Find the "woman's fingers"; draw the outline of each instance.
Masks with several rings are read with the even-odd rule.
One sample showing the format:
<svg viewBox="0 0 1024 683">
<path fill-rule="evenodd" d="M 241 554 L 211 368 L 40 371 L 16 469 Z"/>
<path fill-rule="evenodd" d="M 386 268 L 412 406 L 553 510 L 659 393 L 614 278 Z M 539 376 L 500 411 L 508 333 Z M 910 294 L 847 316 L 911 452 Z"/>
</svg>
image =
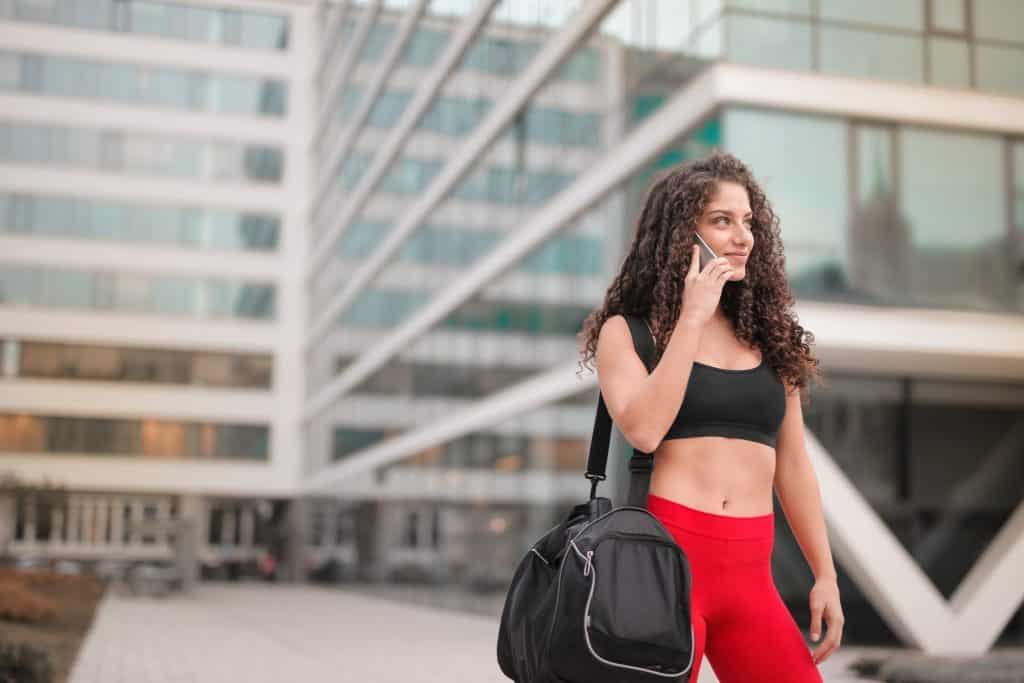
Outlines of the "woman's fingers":
<svg viewBox="0 0 1024 683">
<path fill-rule="evenodd" d="M 717 270 L 713 271 L 712 274 L 717 284 L 719 280 L 729 277 L 732 272 L 731 263 L 730 265 L 727 260 L 714 265 Z"/>
<path fill-rule="evenodd" d="M 710 263 L 701 274 L 711 278 L 716 277 L 718 273 L 718 269 L 731 266 L 730 265 L 727 260 L 720 257 Z"/>
</svg>

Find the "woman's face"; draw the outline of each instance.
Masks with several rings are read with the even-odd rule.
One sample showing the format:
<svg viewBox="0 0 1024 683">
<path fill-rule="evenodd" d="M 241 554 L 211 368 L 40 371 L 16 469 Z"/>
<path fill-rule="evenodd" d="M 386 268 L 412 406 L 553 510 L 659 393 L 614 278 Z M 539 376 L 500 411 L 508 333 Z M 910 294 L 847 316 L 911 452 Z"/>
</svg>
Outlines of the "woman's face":
<svg viewBox="0 0 1024 683">
<path fill-rule="evenodd" d="M 718 257 L 727 256 L 734 271 L 728 280 L 735 281 L 744 279 L 746 273 L 745 267 L 754 243 L 752 228 L 752 215 L 748 195 L 744 186 L 730 181 L 721 181 L 715 194 L 708 203 L 697 222 L 697 231 Z"/>
</svg>

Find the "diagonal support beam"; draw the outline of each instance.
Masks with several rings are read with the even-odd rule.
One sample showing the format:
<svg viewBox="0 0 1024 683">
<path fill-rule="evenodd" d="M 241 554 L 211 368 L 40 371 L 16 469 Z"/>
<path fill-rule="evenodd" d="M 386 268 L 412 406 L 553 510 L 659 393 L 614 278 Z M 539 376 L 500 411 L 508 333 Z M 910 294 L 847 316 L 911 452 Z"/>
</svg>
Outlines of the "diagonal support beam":
<svg viewBox="0 0 1024 683">
<path fill-rule="evenodd" d="M 807 451 L 821 488 L 824 513 L 835 557 L 903 643 L 935 655 L 978 655 L 988 651 L 1024 600 L 1024 585 L 1019 576 L 1024 563 L 1024 500 L 1018 504 L 1012 515 L 957 589 L 951 602 L 947 601 L 810 430 L 804 429 Z M 481 400 L 445 418 L 414 429 L 356 453 L 310 477 L 302 486 L 304 495 L 329 494 L 348 479 L 367 474 L 380 467 L 397 462 L 417 452 L 503 422 L 522 414 L 598 386 L 596 373 L 579 379 L 575 361 L 536 375 Z"/>
<path fill-rule="evenodd" d="M 323 250 L 332 249 L 334 243 L 352 219 L 360 212 L 423 116 L 448 78 L 455 70 L 472 41 L 480 32 L 500 0 L 481 0 L 474 10 L 464 18 L 445 50 L 418 89 L 380 151 L 375 154 L 372 164 L 363 175 L 352 193 L 341 193 L 335 178 L 322 178 L 323 187 L 330 188 L 333 181 L 333 194 L 324 189 L 319 190 L 320 199 L 313 203 L 309 223 L 317 228 L 326 220 L 330 220 L 332 227 L 309 252 L 314 255 Z M 316 272 L 315 268 L 307 273 L 307 282 L 311 287 Z M 343 209 L 336 206 L 347 199 Z M 318 228 L 313 234 L 321 234 Z"/>
<path fill-rule="evenodd" d="M 786 71 L 721 63 L 715 63 L 698 78 L 711 100 L 705 105 L 709 108 L 735 103 L 821 113 L 852 111 L 863 117 L 955 127 L 970 126 L 976 129 L 1024 134 L 1024 104 L 1011 99 L 982 93 L 971 93 L 937 88 L 919 89 L 899 84 L 867 82 L 862 79 L 792 73 Z M 424 318 L 416 317 L 392 333 L 392 339 L 365 353 L 342 374 L 320 391 L 307 406 L 304 415 L 307 420 L 384 362 L 412 337 L 405 336 L 422 323 L 432 324 Z M 383 265 L 383 261 L 400 246 L 404 235 L 385 242 L 353 277 L 358 279 L 332 299 L 330 308 L 319 318 L 319 326 L 313 329 L 305 350 L 310 351 L 330 327 L 330 323 Z M 669 135 L 679 135 L 690 122 L 660 116 L 668 107 L 654 114 L 655 119 Z M 327 259 L 326 245 L 336 239 L 345 222 L 339 222 L 334 233 L 321 241 L 321 259 Z M 584 186 L 578 183 L 563 192 L 548 206 L 561 207 L 566 196 Z M 463 301 L 456 293 L 463 278 L 448 294 L 456 306 Z M 608 156 L 630 152 L 621 145 Z M 405 218 L 412 224 L 423 219 L 413 215 Z M 983 346 L 991 341 L 988 336 L 978 340 Z M 685 92 L 692 92 L 692 82 L 681 89 Z M 494 269 L 492 259 L 480 264 Z M 371 186 L 367 183 L 359 186 L 368 192 Z M 585 177 L 594 178 L 593 168 Z M 648 121 L 640 126 L 648 131 Z M 442 316 L 451 309 L 439 311 Z"/>
<path fill-rule="evenodd" d="M 534 214 L 527 223 L 469 269 L 463 276 L 440 291 L 431 301 L 400 325 L 383 341 L 362 354 L 309 400 L 303 415 L 304 420 L 312 420 L 338 398 L 373 372 L 408 344 L 440 321 L 477 292 L 516 264 L 524 256 L 599 201 L 675 140 L 711 112 L 714 100 L 712 74 L 707 71 L 697 77 L 613 148 L 596 164 Z"/>
<path fill-rule="evenodd" d="M 836 556 L 865 595 L 903 642 L 931 651 L 941 648 L 944 638 L 943 629 L 948 621 L 948 611 L 944 598 L 890 530 L 813 434 L 805 430 L 807 452 L 820 483 L 830 541 Z"/>
<path fill-rule="evenodd" d="M 376 70 L 366 91 L 361 97 L 358 108 L 350 121 L 336 138 L 327 135 L 329 151 L 319 157 L 323 160 L 318 175 L 318 188 L 314 196 L 313 206 L 319 206 L 328 190 L 337 183 L 337 175 L 346 157 L 352 141 L 361 131 L 381 91 L 402 56 L 403 52 L 430 0 L 417 0 L 404 15 L 398 32 L 381 63 Z"/>
<path fill-rule="evenodd" d="M 343 481 L 391 463 L 397 462 L 417 452 L 493 425 L 520 414 L 597 386 L 596 374 L 581 380 L 575 376 L 576 362 L 535 375 L 503 391 L 495 393 L 448 417 L 423 427 L 419 427 L 370 447 L 325 468 L 302 484 L 304 495 L 329 494 Z"/>
<path fill-rule="evenodd" d="M 333 73 L 328 72 L 328 82 L 322 90 L 325 94 L 319 102 L 318 110 L 315 120 L 311 146 L 317 148 L 331 120 L 330 115 L 337 105 L 338 96 L 342 91 L 357 63 L 365 42 L 381 8 L 381 0 L 373 0 L 362 12 L 352 38 Z"/>
<path fill-rule="evenodd" d="M 988 651 L 1024 600 L 1024 583 L 1021 579 L 1021 569 L 1024 565 L 1024 501 L 1020 502 L 1007 522 L 956 590 L 951 601 L 945 599 L 919 565 L 835 462 L 813 434 L 805 430 L 809 455 L 823 491 L 824 510 L 830 538 L 837 557 L 858 586 L 904 643 L 934 654 L 978 655 Z"/>
<path fill-rule="evenodd" d="M 955 591 L 950 602 L 955 621 L 947 631 L 946 652 L 963 652 L 969 654 L 978 654 L 988 651 L 1024 601 L 1024 501 L 1022 499 L 1003 527 Z"/>
<path fill-rule="evenodd" d="M 333 296 L 313 323 L 307 339 L 307 350 L 315 346 L 333 325 L 336 318 L 354 299 L 358 292 L 382 270 L 404 241 L 418 227 L 455 187 L 552 74 L 586 38 L 619 0 L 589 0 L 564 27 L 551 37 L 519 78 L 514 81 L 509 90 L 477 127 L 420 197 L 409 209 L 383 242 L 352 276 L 343 289 Z M 332 227 L 317 244 L 307 276 L 312 280 L 332 256 L 334 247 L 344 226 L 339 222 Z"/>
<path fill-rule="evenodd" d="M 339 42 L 340 33 L 351 4 L 351 0 L 342 0 L 331 10 L 328 5 L 328 25 L 324 32 L 317 59 L 317 63 L 314 69 L 313 82 L 319 87 L 323 79 L 325 68 L 330 62 Z"/>
</svg>

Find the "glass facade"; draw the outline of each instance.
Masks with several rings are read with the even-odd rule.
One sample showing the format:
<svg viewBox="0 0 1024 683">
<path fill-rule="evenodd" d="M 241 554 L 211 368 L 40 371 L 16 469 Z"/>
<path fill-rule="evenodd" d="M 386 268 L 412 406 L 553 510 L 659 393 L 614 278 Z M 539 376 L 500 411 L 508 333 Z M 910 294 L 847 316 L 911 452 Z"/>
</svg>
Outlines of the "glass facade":
<svg viewBox="0 0 1024 683">
<path fill-rule="evenodd" d="M 495 74 L 519 74 L 541 48 L 543 43 L 534 40 L 502 38 L 484 36 L 474 43 L 460 65 L 460 69 Z M 416 28 L 410 42 L 403 53 L 402 61 L 404 65 L 424 67 L 431 65 L 452 37 L 452 32 L 446 29 L 421 26 Z M 593 82 L 599 78 L 599 59 L 596 49 L 586 48 L 576 52 L 559 70 L 555 78 Z M 359 56 L 359 63 L 373 63 L 381 58 L 396 33 L 396 24 L 388 19 L 378 18 L 370 29 Z M 345 21 L 342 37 L 352 36 L 356 22 L 350 19 Z"/>
<path fill-rule="evenodd" d="M 117 312 L 210 318 L 246 318 L 269 321 L 275 318 L 275 285 L 269 284 L 231 282 L 213 278 L 147 275 L 125 272 L 88 271 L 3 264 L 0 268 L 0 305 Z"/>
<path fill-rule="evenodd" d="M 287 84 L 280 80 L 220 74 L 189 69 L 166 68 L 118 62 L 107 62 L 49 55 L 0 51 L 0 89 L 41 95 L 75 98 L 225 114 L 282 117 L 286 115 Z"/>
<path fill-rule="evenodd" d="M 179 136 L 132 133 L 112 129 L 78 128 L 23 123 L 0 120 L 0 162 L 64 166 L 105 172 L 149 176 L 161 176 L 217 182 L 249 181 L 280 184 L 283 171 L 283 150 L 272 146 L 208 140 Z"/>
<path fill-rule="evenodd" d="M 780 218 L 790 284 L 800 301 L 1017 314 L 1024 310 L 1020 272 L 1024 239 L 1024 142 L 1005 134 L 726 105 L 711 112 L 618 187 L 491 281 L 341 396 L 310 432 L 323 451 L 310 451 L 307 474 L 336 462 L 351 464 L 369 449 L 399 437 L 412 437 L 576 356 L 576 335 L 586 314 L 600 304 L 654 172 L 721 147 L 747 161 Z M 544 85 L 445 197 L 406 237 L 401 248 L 336 317 L 333 341 L 313 351 L 327 371 L 312 378 L 311 396 L 362 357 L 362 351 L 445 296 L 448 286 L 543 212 L 545 207 L 707 65 L 703 57 L 860 78 L 1011 93 L 1020 34 L 995 36 L 976 19 L 994 8 L 982 2 L 843 3 L 826 0 L 738 0 L 689 3 L 688 30 L 668 53 L 635 49 L 616 38 L 587 42 L 599 91 L 592 93 L 560 74 Z M 418 582 L 465 595 L 459 606 L 496 617 L 520 553 L 587 494 L 582 474 L 597 394 L 586 392 L 417 450 L 334 492 L 351 503 L 351 577 L 371 593 L 397 582 Z M 1021 498 L 1021 452 L 1013 422 L 1021 414 L 1022 384 L 849 373 L 824 369 L 832 385 L 815 392 L 804 412 L 808 426 L 944 595 L 950 596 Z M 346 224 L 327 264 L 314 278 L 309 314 L 314 319 L 440 177 L 456 143 L 469 139 L 527 63 L 517 47 L 494 51 L 490 44 L 470 50 L 495 62 L 449 81 L 359 214 Z M 337 177 L 340 191 L 354 189 L 413 97 L 400 67 L 383 91 Z M 778 506 L 774 580 L 794 614 L 806 612 L 812 576 Z M 876 608 L 839 565 L 849 643 L 893 645 L 899 641 Z M 356 67 L 328 115 L 336 126 L 350 125 L 373 70 Z M 632 10 L 640 34 L 684 3 L 652 3 Z M 362 60 L 377 61 L 394 35 L 382 18 L 371 32 Z M 616 434 L 609 463 L 623 482 L 628 444 Z M 993 70 L 1007 81 L 993 88 L 987 50 L 1007 50 L 1007 62 Z M 1000 643 L 1021 642 L 1020 614 L 1004 630 Z M 526 266 L 546 249 L 545 268 Z M 346 336 L 358 336 L 343 353 L 336 351 Z M 592 257 L 572 262 L 584 244 Z M 530 200 L 531 180 L 544 191 Z"/>
<path fill-rule="evenodd" d="M 260 425 L 204 423 L 151 419 L 122 419 L 20 414 L 0 414 L 0 453 L 56 455 L 120 456 L 181 459 L 189 458 L 248 461 L 268 461 L 269 427 Z"/>
<path fill-rule="evenodd" d="M 521 119 L 522 134 L 529 143 L 559 146 L 600 147 L 601 114 L 597 112 L 577 112 L 554 107 L 528 106 Z M 452 137 L 463 137 L 481 121 L 491 109 L 493 102 L 485 98 L 444 97 L 436 100 L 419 122 L 418 129 Z M 370 112 L 367 124 L 374 128 L 393 128 L 415 92 L 411 90 L 389 90 L 380 94 Z M 346 122 L 353 113 L 362 95 L 358 86 L 350 86 L 342 93 L 336 112 L 338 121 Z M 510 137 L 518 134 L 518 129 L 508 129 L 505 134 Z"/>
<path fill-rule="evenodd" d="M 496 166 L 481 169 L 472 177 L 463 182 L 453 194 L 460 200 L 492 203 L 514 203 L 537 204 L 544 202 L 563 188 L 573 179 L 569 175 L 556 172 L 529 172 L 509 167 Z M 381 181 L 380 192 L 399 195 L 420 193 L 429 185 L 445 164 L 444 159 L 412 158 L 402 158 L 396 162 L 389 174 Z M 354 189 L 372 162 L 373 152 L 369 150 L 357 150 L 346 160 L 339 179 L 343 188 L 347 190 Z"/>
<path fill-rule="evenodd" d="M 409 238 L 402 248 L 398 259 L 409 263 L 429 265 L 469 265 L 487 253 L 499 243 L 503 235 L 494 230 L 461 229 L 457 226 L 426 225 Z M 525 272 L 579 275 L 598 275 L 603 267 L 603 243 L 598 237 L 585 235 L 561 235 L 545 242 L 542 247 L 518 264 L 517 268 Z M 356 262 L 372 253 L 380 238 L 391 230 L 391 226 L 378 223 L 357 223 L 347 227 L 339 242 L 338 255 L 343 260 Z"/>
<path fill-rule="evenodd" d="M 763 184 L 781 223 L 788 273 L 794 292 L 807 299 L 877 305 L 1016 313 L 1024 311 L 1020 291 L 1014 229 L 1006 209 L 1012 202 L 1005 161 L 1018 143 L 1004 136 L 901 125 L 868 124 L 842 118 L 733 107 L 723 112 L 724 146 L 748 163 Z"/>
<path fill-rule="evenodd" d="M 271 388 L 272 358 L 269 354 L 236 353 L 90 345 L 22 340 L 8 340 L 18 358 L 17 370 L 13 377 L 129 383 L 187 385 L 202 387 L 243 388 Z"/>
<path fill-rule="evenodd" d="M 389 191 L 416 193 L 434 177 L 449 154 L 450 140 L 432 140 L 430 133 L 448 138 L 468 136 L 491 110 L 499 83 L 511 83 L 541 49 L 544 41 L 502 22 L 501 17 L 510 15 L 516 2 L 503 1 L 495 10 L 486 30 L 474 37 L 454 73 L 417 124 L 411 148 L 416 150 L 392 165 L 383 186 Z M 383 141 L 405 111 L 414 91 L 410 86 L 419 82 L 455 34 L 453 21 L 427 12 L 403 49 L 403 57 L 382 93 L 371 106 L 368 124 L 357 139 L 362 143 L 326 170 L 327 158 L 318 158 L 322 173 L 338 176 L 341 181 L 314 208 L 314 235 L 319 235 L 326 221 L 322 212 L 345 190 L 353 188 L 371 164 L 378 140 Z M 558 148 L 577 146 L 601 150 L 601 113 L 604 107 L 603 99 L 597 99 L 602 63 L 598 47 L 586 44 L 572 53 L 551 80 L 595 90 L 584 98 L 557 106 L 529 103 L 514 124 L 501 132 L 511 146 L 526 142 Z M 330 67 L 321 72 L 318 87 L 334 101 L 322 123 L 324 141 L 342 133 L 361 102 L 365 85 L 374 77 L 377 61 L 397 36 L 397 13 L 381 12 L 370 27 L 358 61 L 335 96 L 328 87 Z M 560 189 L 560 173 L 540 173 L 523 182 L 516 177 L 525 170 L 502 168 L 508 164 L 496 164 L 493 170 L 477 169 L 477 177 L 464 182 L 462 192 L 481 201 L 543 201 L 550 188 Z M 363 8 L 356 6 L 347 14 L 340 33 L 342 40 L 352 38 Z M 323 155 L 330 144 L 317 144 L 315 154 Z M 333 49 L 330 60 L 340 60 L 343 50 Z M 548 12 L 564 12 L 571 3 L 563 6 Z M 429 150 L 432 154 L 423 157 L 419 150 Z"/>
<path fill-rule="evenodd" d="M 562 305 L 531 301 L 490 301 L 480 300 L 464 306 L 458 314 L 453 314 L 443 324 L 444 328 L 485 331 L 490 330 L 529 335 L 555 335 L 570 336 L 578 329 L 589 310 L 582 306 Z M 365 293 L 339 318 L 339 325 L 358 327 L 392 328 L 424 305 L 430 298 L 423 292 L 391 291 L 374 289 Z"/>
<path fill-rule="evenodd" d="M 167 39 L 265 50 L 282 51 L 289 48 L 289 23 L 286 15 L 274 12 L 263 12 L 233 7 L 216 8 L 141 0 L 1 0 L 0 5 L 0 19 L 19 22 L 49 24 L 88 30 L 132 34 Z"/>
<path fill-rule="evenodd" d="M 0 234 L 25 235 L 36 237 L 55 237 L 196 248 L 250 251 L 275 251 L 278 247 L 281 225 L 280 215 L 260 212 L 233 211 L 199 207 L 158 205 L 138 202 L 119 202 L 69 196 L 47 196 L 32 194 L 0 192 Z"/>
<path fill-rule="evenodd" d="M 144 273 L 131 268 L 58 267 L 9 258 L 0 264 L 0 308 L 15 314 L 84 311 L 262 323 L 260 331 L 302 320 L 326 336 L 303 354 L 305 377 L 273 378 L 290 341 L 270 352 L 210 350 L 199 341 L 149 348 L 122 341 L 34 339 L 23 331 L 0 340 L 2 377 L 12 383 L 63 381 L 206 390 L 290 398 L 292 379 L 308 403 L 400 328 L 454 292 L 451 286 L 532 226 L 610 153 L 629 154 L 619 145 L 714 59 L 856 79 L 1024 97 L 1024 9 L 1003 0 L 662 0 L 622 3 L 547 79 L 442 194 L 433 192 L 476 133 L 581 3 L 501 1 L 365 200 L 344 212 L 466 14 L 431 3 L 358 130 L 350 129 L 398 32 L 400 12 L 384 3 L 347 74 L 336 73 L 368 2 L 352 2 L 311 92 L 317 140 L 293 155 L 313 170 L 309 188 L 286 184 L 285 144 L 205 137 L 183 130 L 149 133 L 0 120 L 0 163 L 34 166 L 0 195 L 0 240 L 21 248 L 35 237 L 41 253 L 60 244 L 45 237 L 98 240 L 112 248 L 146 245 L 221 251 L 235 273 L 263 260 L 293 267 L 285 212 L 245 206 L 246 197 L 264 187 L 291 200 L 315 199 L 294 226 L 315 244 L 340 213 L 348 218 L 319 271 L 302 280 L 302 295 L 279 294 L 275 278 Z M 721 147 L 748 163 L 780 218 L 790 286 L 805 303 L 1014 315 L 1024 312 L 1024 138 L 1016 134 L 724 104 L 719 104 L 591 206 L 579 211 L 357 381 L 306 425 L 291 457 L 308 478 L 335 464 L 356 465 L 373 448 L 496 403 L 497 396 L 578 359 L 581 322 L 605 299 L 654 173 Z M 513 569 L 527 546 L 587 496 L 583 473 L 598 394 L 593 390 L 569 395 L 408 451 L 401 458 L 337 483 L 327 502 L 310 508 L 308 576 L 330 576 L 331 560 L 363 590 L 384 592 L 400 581 L 458 596 L 457 606 L 497 617 Z M 804 410 L 807 426 L 941 593 L 950 597 L 1023 497 L 1022 382 L 825 369 L 829 385 L 815 390 Z M 253 127 L 284 124 L 293 77 L 235 77 L 224 71 L 149 66 L 21 52 L 0 53 L 0 87 L 12 98 L 38 94 L 87 98 L 106 108 L 130 105 L 251 116 Z M 132 417 L 9 410 L 0 417 L 1 453 L 268 463 L 272 424 L 169 419 L 143 411 Z M 0 0 L 0 20 L 71 27 L 75 40 L 90 40 L 81 29 L 267 51 L 291 59 L 288 14 L 122 0 Z M 793 614 L 806 614 L 812 576 L 778 506 L 774 579 Z M 847 644 L 896 645 L 900 638 L 839 564 Z M 209 498 L 207 544 L 242 545 L 250 503 Z M 117 188 L 95 192 L 96 183 L 127 178 L 202 183 L 212 190 L 201 202 Z M 332 303 L 398 228 L 414 220 L 399 246 L 337 312 Z M 615 431 L 603 495 L 621 499 L 630 447 Z M 87 171 L 81 189 L 42 192 L 34 175 L 59 170 Z M 999 644 L 1024 643 L 1021 611 L 1001 633 Z M 306 316 L 276 310 L 284 301 L 306 303 Z M 533 18 L 510 20 L 512 7 Z M 335 2 L 318 27 L 331 24 Z"/>
<path fill-rule="evenodd" d="M 811 430 L 945 598 L 949 599 L 1024 496 L 1024 443 L 1021 439 L 1021 416 L 1024 412 L 1024 384 L 859 375 L 831 372 L 828 387 L 816 389 L 804 414 L 807 428 Z M 844 643 L 895 645 L 899 641 L 854 581 L 837 562 L 845 616 Z M 807 614 L 806 597 L 814 580 L 808 571 L 794 572 L 782 558 L 799 556 L 799 549 L 786 525 L 780 524 L 773 570 L 781 593 L 796 614 Z M 1006 645 L 1024 643 L 1024 614 L 1018 612 L 1005 629 L 999 642 Z"/>
<path fill-rule="evenodd" d="M 701 56 L 770 67 L 890 81 L 972 89 L 1014 95 L 1024 94 L 1024 20 L 1020 4 L 1001 0 L 918 0 L 849 2 L 845 0 L 739 0 L 695 1 L 703 18 L 684 41 L 688 48 Z"/>
</svg>

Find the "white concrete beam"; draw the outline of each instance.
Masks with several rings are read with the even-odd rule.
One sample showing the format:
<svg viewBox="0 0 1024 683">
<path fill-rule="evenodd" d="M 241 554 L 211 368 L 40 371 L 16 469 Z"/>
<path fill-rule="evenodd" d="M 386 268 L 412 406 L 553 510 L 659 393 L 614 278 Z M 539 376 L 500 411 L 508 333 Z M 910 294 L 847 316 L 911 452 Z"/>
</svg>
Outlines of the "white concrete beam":
<svg viewBox="0 0 1024 683">
<path fill-rule="evenodd" d="M 310 225 L 317 226 L 324 221 L 329 221 L 331 226 L 327 231 L 313 230 L 320 238 L 311 251 L 313 255 L 332 248 L 337 239 L 348 224 L 362 209 L 420 120 L 460 61 L 471 43 L 481 30 L 499 0 L 480 0 L 476 8 L 463 19 L 445 50 L 417 89 L 394 128 L 353 191 L 345 194 L 335 185 L 333 193 L 318 190 L 319 200 L 312 204 L 309 221 Z M 311 288 L 318 267 L 308 268 L 306 279 Z M 326 178 L 321 182 L 330 183 Z M 329 255 L 322 260 L 330 260 Z"/>
<path fill-rule="evenodd" d="M 519 78 L 514 81 L 506 94 L 478 125 L 426 189 L 343 289 L 325 306 L 311 326 L 307 340 L 307 350 L 316 345 L 334 324 L 337 317 L 353 301 L 360 291 L 390 260 L 404 242 L 472 169 L 474 165 L 554 72 L 586 38 L 619 0 L 590 0 L 564 27 L 552 36 Z M 338 223 L 317 243 L 308 274 L 313 277 L 330 258 L 341 232 Z"/>
<path fill-rule="evenodd" d="M 417 24 L 425 12 L 430 0 L 416 0 L 403 17 L 398 29 L 398 34 L 393 40 L 371 79 L 366 91 L 362 94 L 358 107 L 345 127 L 337 136 L 332 135 L 332 125 L 328 123 L 326 139 L 328 147 L 326 154 L 318 155 L 321 160 L 317 175 L 317 190 L 312 206 L 319 206 L 327 190 L 333 185 L 337 185 L 337 175 L 346 158 L 352 142 L 362 129 L 371 111 L 386 83 L 396 67 L 410 38 L 414 33 Z M 334 115 L 332 110 L 328 116 Z"/>
</svg>

